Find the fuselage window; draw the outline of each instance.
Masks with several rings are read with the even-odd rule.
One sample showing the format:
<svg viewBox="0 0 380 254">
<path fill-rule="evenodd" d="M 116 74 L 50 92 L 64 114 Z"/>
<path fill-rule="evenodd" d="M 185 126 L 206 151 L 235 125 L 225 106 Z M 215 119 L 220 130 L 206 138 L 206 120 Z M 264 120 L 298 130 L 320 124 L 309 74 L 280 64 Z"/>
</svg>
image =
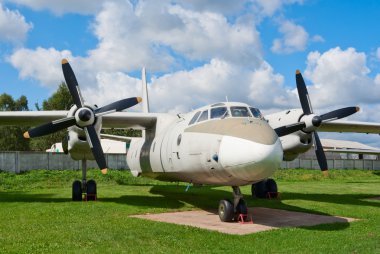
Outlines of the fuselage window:
<svg viewBox="0 0 380 254">
<path fill-rule="evenodd" d="M 204 110 L 206 111 L 203 111 L 198 120 L 198 122 L 199 122 L 203 121 L 208 120 L 208 110 Z"/>
<path fill-rule="evenodd" d="M 253 116 L 257 118 L 261 118 L 263 117 L 259 109 L 251 107 L 250 106 L 250 110 Z"/>
<path fill-rule="evenodd" d="M 192 124 L 195 123 L 199 116 L 201 112 L 199 110 L 193 117 L 189 123 L 190 126 Z"/>
<path fill-rule="evenodd" d="M 233 117 L 246 117 L 250 116 L 248 109 L 245 107 L 240 107 L 237 106 L 229 108 L 231 109 L 231 113 Z"/>
<path fill-rule="evenodd" d="M 210 112 L 211 118 L 211 119 L 216 118 L 223 118 L 228 116 L 228 112 L 226 107 L 220 107 L 216 108 L 212 108 Z"/>
</svg>

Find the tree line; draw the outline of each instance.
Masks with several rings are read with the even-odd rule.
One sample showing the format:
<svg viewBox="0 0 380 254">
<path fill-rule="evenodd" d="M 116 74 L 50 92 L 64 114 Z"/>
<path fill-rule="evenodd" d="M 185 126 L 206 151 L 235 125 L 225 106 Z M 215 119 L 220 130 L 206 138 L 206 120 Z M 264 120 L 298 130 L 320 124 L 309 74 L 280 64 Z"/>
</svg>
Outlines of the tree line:
<svg viewBox="0 0 380 254">
<path fill-rule="evenodd" d="M 30 128 L 30 126 L 0 126 L 0 151 L 44 151 L 49 148 L 55 143 L 61 142 L 65 135 L 67 135 L 67 131 L 63 130 L 52 134 L 37 138 L 29 139 L 25 139 L 22 134 Z M 42 111 L 57 110 L 69 110 L 74 103 L 65 82 L 62 82 L 58 87 L 58 88 L 48 99 L 43 101 L 42 106 L 35 102 L 35 107 L 37 111 L 44 110 Z M 0 111 L 29 111 L 27 96 L 22 95 L 19 99 L 15 99 L 9 94 L 4 93 L 0 95 Z M 138 131 L 130 130 L 102 130 L 102 132 L 115 135 L 132 136 L 139 136 L 142 134 Z"/>
</svg>

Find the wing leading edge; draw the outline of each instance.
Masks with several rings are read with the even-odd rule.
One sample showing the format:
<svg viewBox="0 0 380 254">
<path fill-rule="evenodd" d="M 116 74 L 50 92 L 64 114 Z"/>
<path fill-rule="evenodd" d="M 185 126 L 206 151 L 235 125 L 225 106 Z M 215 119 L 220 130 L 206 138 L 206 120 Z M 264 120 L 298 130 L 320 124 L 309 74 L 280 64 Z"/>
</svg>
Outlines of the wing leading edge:
<svg viewBox="0 0 380 254">
<path fill-rule="evenodd" d="M 356 121 L 352 121 L 336 120 L 334 121 L 329 122 L 321 123 L 323 124 L 319 127 L 319 131 L 326 132 L 344 132 L 361 133 L 365 133 L 380 134 L 380 123 L 362 122 Z"/>
</svg>

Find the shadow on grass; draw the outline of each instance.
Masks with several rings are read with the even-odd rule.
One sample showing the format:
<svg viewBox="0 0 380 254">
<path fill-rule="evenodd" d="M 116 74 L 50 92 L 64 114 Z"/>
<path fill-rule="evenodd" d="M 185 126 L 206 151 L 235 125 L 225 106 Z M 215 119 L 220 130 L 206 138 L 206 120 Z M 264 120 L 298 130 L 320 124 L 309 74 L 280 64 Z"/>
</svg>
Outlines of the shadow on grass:
<svg viewBox="0 0 380 254">
<path fill-rule="evenodd" d="M 72 198 L 58 198 L 53 196 L 56 194 L 33 194 L 25 192 L 0 192 L 0 203 L 3 202 L 23 202 L 32 203 L 37 202 L 48 203 L 52 203 L 57 202 L 55 203 L 70 202 Z"/>
</svg>

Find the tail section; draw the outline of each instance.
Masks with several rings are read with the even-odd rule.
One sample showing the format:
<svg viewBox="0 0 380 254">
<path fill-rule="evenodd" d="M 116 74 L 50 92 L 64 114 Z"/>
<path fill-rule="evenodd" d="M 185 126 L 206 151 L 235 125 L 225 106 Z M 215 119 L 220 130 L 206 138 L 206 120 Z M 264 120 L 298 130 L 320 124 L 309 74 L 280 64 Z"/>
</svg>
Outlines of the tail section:
<svg viewBox="0 0 380 254">
<path fill-rule="evenodd" d="M 148 92 L 146 80 L 146 74 L 145 67 L 143 67 L 142 72 L 142 106 L 143 113 L 149 113 L 149 105 Z"/>
</svg>

